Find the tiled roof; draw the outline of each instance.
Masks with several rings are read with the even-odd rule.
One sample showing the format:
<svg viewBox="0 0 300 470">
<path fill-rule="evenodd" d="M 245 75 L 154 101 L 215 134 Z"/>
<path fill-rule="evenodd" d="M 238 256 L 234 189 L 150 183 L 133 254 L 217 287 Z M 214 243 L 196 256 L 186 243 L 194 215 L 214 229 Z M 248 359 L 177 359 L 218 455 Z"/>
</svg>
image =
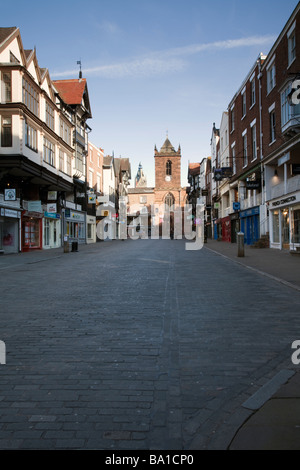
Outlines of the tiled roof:
<svg viewBox="0 0 300 470">
<path fill-rule="evenodd" d="M 0 27 L 0 44 L 2 44 L 16 29 L 17 31 L 17 27 Z"/>
<path fill-rule="evenodd" d="M 195 175 L 199 175 L 200 173 L 200 163 L 190 163 L 189 166 L 189 174 L 195 176 Z"/>
<path fill-rule="evenodd" d="M 83 78 L 79 79 L 57 80 L 53 80 L 54 85 L 63 100 L 66 104 L 73 105 L 81 104 L 83 96 L 84 91 L 86 86 L 86 79 Z"/>
</svg>

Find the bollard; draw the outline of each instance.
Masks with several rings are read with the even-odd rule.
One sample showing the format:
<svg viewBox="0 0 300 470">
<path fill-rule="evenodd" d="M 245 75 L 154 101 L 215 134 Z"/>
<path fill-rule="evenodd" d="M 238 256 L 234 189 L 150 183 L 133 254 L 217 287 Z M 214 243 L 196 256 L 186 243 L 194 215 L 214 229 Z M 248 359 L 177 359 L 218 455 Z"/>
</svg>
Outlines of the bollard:
<svg viewBox="0 0 300 470">
<path fill-rule="evenodd" d="M 244 257 L 244 233 L 240 232 L 238 232 L 237 235 L 238 254 L 238 257 Z"/>
</svg>

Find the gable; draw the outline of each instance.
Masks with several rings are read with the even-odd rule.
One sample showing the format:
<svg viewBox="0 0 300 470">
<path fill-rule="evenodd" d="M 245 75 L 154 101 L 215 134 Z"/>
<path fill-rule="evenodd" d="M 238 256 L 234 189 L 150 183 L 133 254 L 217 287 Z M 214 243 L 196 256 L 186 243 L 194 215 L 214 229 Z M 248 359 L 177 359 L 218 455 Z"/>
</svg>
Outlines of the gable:
<svg viewBox="0 0 300 470">
<path fill-rule="evenodd" d="M 22 65 L 26 65 L 26 60 L 20 34 L 19 29 L 15 27 L 10 28 L 0 28 L 0 62 L 9 63 L 14 62 L 18 62 Z M 10 55 L 13 54 L 13 57 Z"/>
</svg>

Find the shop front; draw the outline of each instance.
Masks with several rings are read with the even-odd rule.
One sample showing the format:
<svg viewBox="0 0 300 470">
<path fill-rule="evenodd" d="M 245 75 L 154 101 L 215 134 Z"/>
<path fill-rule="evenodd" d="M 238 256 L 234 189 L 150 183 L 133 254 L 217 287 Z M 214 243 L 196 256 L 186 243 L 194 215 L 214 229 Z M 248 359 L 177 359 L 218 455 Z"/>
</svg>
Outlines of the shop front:
<svg viewBox="0 0 300 470">
<path fill-rule="evenodd" d="M 33 250 L 42 249 L 42 223 L 43 213 L 26 210 L 22 212 L 22 251 L 28 251 Z"/>
<path fill-rule="evenodd" d="M 96 241 L 96 216 L 92 216 L 88 215 L 86 217 L 87 228 L 86 226 L 87 234 L 87 243 L 95 243 Z"/>
<path fill-rule="evenodd" d="M 283 250 L 298 251 L 300 250 L 300 192 L 295 193 L 269 202 L 270 220 L 270 247 Z"/>
<path fill-rule="evenodd" d="M 222 241 L 231 242 L 231 221 L 229 216 L 228 216 L 221 219 L 222 231 Z"/>
<path fill-rule="evenodd" d="M 66 208 L 64 212 L 63 223 L 63 237 L 64 241 L 68 241 L 71 244 L 86 244 L 86 212 L 80 211 Z"/>
<path fill-rule="evenodd" d="M 56 248 L 61 246 L 61 218 L 60 214 L 53 212 L 49 212 L 45 211 L 43 221 L 43 248 L 46 249 Z"/>
<path fill-rule="evenodd" d="M 259 220 L 260 208 L 261 207 L 257 206 L 240 212 L 240 220 L 241 232 L 244 233 L 244 243 L 248 245 L 252 245 L 259 240 L 260 234 L 260 224 Z"/>
<path fill-rule="evenodd" d="M 0 253 L 3 254 L 18 253 L 20 246 L 20 236 L 19 238 L 20 229 L 21 211 L 3 207 L 0 207 Z"/>
</svg>

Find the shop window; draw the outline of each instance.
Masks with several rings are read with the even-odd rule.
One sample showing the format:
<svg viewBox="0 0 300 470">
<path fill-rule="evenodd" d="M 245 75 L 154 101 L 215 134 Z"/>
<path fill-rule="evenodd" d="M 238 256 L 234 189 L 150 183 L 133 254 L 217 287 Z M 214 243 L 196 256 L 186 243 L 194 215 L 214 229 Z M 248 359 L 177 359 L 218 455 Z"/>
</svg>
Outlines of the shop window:
<svg viewBox="0 0 300 470">
<path fill-rule="evenodd" d="M 293 243 L 300 243 L 300 209 L 298 209 L 293 211 Z"/>
<path fill-rule="evenodd" d="M 49 246 L 50 244 L 50 222 L 49 220 L 45 218 L 44 221 L 44 242 L 46 246 Z"/>
<path fill-rule="evenodd" d="M 39 248 L 40 246 L 40 220 L 38 219 L 31 219 L 23 222 L 23 240 L 24 248 Z"/>
<path fill-rule="evenodd" d="M 279 243 L 279 211 L 274 211 L 273 214 L 273 242 L 275 243 Z"/>
</svg>

